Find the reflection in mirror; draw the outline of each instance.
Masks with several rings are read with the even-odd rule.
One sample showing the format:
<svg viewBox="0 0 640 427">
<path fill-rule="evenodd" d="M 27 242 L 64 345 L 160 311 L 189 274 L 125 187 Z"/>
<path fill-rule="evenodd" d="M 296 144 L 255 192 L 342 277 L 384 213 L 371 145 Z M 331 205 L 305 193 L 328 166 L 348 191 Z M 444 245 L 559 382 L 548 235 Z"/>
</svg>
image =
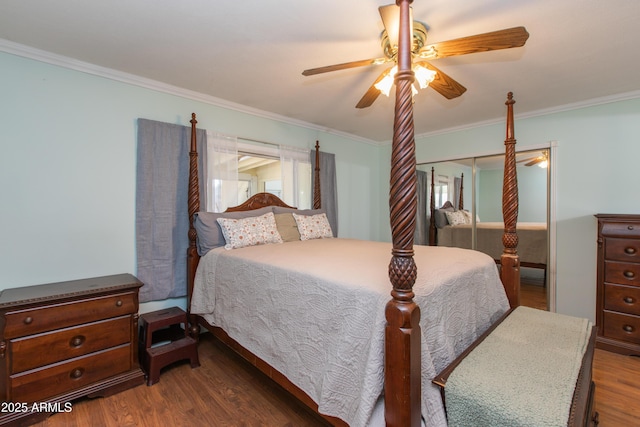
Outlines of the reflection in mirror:
<svg viewBox="0 0 640 427">
<path fill-rule="evenodd" d="M 419 212 L 416 230 L 425 230 L 426 235 L 416 236 L 416 243 L 474 249 L 487 254 L 499 263 L 503 248 L 502 237 L 504 230 L 502 215 L 502 183 L 504 175 L 504 155 L 497 155 L 417 165 L 419 180 L 422 175 L 427 183 L 424 187 L 419 185 L 419 205 L 426 204 L 424 218 Z M 547 310 L 546 294 L 548 243 L 547 221 L 548 215 L 548 174 L 546 168 L 549 154 L 547 149 L 517 153 L 516 159 L 518 172 L 519 208 L 517 229 L 518 237 L 518 252 L 521 264 L 522 296 L 523 304 Z M 431 209 L 431 191 L 434 196 Z M 532 292 L 529 296 L 529 284 Z"/>
</svg>

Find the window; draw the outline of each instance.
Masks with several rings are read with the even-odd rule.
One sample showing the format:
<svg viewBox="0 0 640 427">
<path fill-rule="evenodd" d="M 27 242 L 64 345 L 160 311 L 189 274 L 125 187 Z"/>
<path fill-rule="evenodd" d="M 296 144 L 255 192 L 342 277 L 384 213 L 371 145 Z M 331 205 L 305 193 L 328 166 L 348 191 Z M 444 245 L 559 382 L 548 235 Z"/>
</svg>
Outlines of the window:
<svg viewBox="0 0 640 427">
<path fill-rule="evenodd" d="M 271 180 L 269 181 L 265 181 L 264 186 L 264 192 L 270 193 L 276 195 L 276 196 L 281 197 L 282 191 L 282 181 L 280 180 Z"/>
<path fill-rule="evenodd" d="M 449 200 L 449 179 L 447 176 L 438 175 L 435 180 L 434 187 L 434 191 L 435 207 L 441 207 L 445 202 Z"/>
<path fill-rule="evenodd" d="M 312 203 L 311 188 L 311 166 L 308 149 L 301 149 L 270 144 L 250 143 L 239 141 L 232 137 L 207 133 L 207 211 L 222 212 L 229 207 L 239 205 L 257 193 L 268 192 L 277 196 L 289 205 L 304 209 L 310 208 Z"/>
</svg>

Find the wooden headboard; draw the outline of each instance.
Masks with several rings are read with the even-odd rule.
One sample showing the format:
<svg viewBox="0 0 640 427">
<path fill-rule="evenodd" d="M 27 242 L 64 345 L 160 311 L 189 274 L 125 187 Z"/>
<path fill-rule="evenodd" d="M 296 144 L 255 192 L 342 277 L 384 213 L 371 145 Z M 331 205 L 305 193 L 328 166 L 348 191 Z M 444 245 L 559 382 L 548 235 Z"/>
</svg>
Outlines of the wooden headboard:
<svg viewBox="0 0 640 427">
<path fill-rule="evenodd" d="M 269 206 L 275 206 L 296 209 L 295 207 L 290 206 L 285 203 L 279 198 L 273 194 L 269 193 L 262 192 L 250 197 L 249 199 L 240 205 L 232 207 L 227 208 L 224 212 L 232 212 L 253 210 Z"/>
</svg>

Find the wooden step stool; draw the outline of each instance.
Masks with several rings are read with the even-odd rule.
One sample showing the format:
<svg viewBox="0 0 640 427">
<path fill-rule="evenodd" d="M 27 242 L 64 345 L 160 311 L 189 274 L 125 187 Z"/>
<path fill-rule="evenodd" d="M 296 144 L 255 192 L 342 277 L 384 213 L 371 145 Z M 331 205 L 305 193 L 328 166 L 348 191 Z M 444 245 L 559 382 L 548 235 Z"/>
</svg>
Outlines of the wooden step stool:
<svg viewBox="0 0 640 427">
<path fill-rule="evenodd" d="M 141 363 L 147 375 L 147 385 L 150 386 L 159 381 L 160 370 L 170 364 L 185 359 L 189 359 L 192 369 L 200 366 L 197 350 L 197 341 L 187 335 L 187 315 L 183 310 L 177 307 L 170 308 L 143 314 L 139 318 L 140 330 L 139 336 Z"/>
</svg>

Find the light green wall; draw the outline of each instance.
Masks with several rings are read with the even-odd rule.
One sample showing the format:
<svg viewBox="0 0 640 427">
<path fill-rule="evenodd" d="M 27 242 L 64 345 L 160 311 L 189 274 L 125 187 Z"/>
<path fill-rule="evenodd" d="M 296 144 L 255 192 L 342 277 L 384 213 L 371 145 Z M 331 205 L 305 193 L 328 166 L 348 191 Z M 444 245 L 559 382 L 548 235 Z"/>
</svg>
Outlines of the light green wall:
<svg viewBox="0 0 640 427">
<path fill-rule="evenodd" d="M 377 212 L 380 205 L 378 181 L 379 148 L 357 140 L 215 106 L 211 104 L 160 92 L 4 53 L 0 55 L 0 193 L 0 289 L 104 275 L 136 271 L 135 224 L 136 121 L 139 117 L 189 126 L 190 113 L 197 112 L 199 127 L 234 135 L 294 146 L 312 148 L 319 139 L 323 151 L 336 153 L 338 187 L 340 236 L 367 239 L 377 234 L 380 222 Z M 170 305 L 184 306 L 184 298 L 142 305 L 142 312 Z"/>
<path fill-rule="evenodd" d="M 638 161 L 640 153 L 640 98 L 621 101 L 525 119 L 515 119 L 515 135 L 521 148 L 557 141 L 556 160 L 557 270 L 557 312 L 594 319 L 596 291 L 596 221 L 593 215 L 599 213 L 640 213 L 640 198 L 638 194 Z M 416 156 L 419 162 L 439 161 L 504 151 L 505 124 L 496 124 L 433 136 L 416 138 Z M 388 160 L 391 149 L 386 146 L 381 161 L 380 186 L 388 193 Z M 380 226 L 381 233 L 389 240 L 388 226 L 383 222 Z M 524 105 L 526 99 L 517 100 Z M 516 115 L 519 103 L 515 107 Z"/>
</svg>

